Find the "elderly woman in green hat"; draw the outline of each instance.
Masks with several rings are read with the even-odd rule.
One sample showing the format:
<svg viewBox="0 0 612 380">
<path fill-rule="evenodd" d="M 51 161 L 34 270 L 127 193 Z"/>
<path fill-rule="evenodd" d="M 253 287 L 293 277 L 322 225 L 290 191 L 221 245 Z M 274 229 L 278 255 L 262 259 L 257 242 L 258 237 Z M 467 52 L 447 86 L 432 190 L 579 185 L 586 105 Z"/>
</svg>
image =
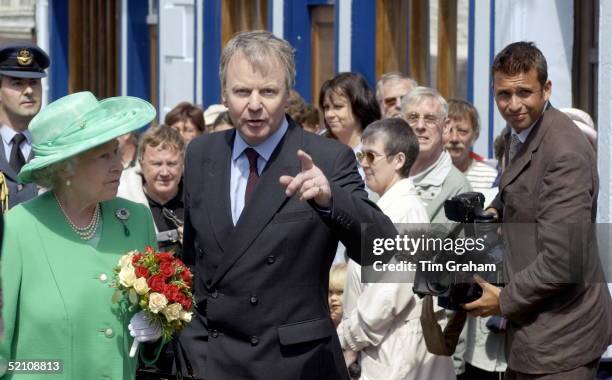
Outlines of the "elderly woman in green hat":
<svg viewBox="0 0 612 380">
<path fill-rule="evenodd" d="M 155 109 L 146 101 L 131 97 L 116 97 L 98 101 L 89 91 L 66 96 L 50 104 L 32 120 L 29 126 L 32 135 L 35 158 L 22 168 L 18 177 L 25 183 L 34 182 L 50 190 L 28 202 L 15 207 L 6 214 L 4 242 L 0 262 L 4 304 L 5 333 L 1 348 L 11 360 L 37 359 L 49 362 L 53 371 L 62 367 L 61 379 L 134 379 L 136 360 L 128 355 L 133 335 L 139 342 L 159 340 L 160 329 L 149 324 L 142 314 L 126 310 L 111 302 L 113 290 L 108 283 L 120 257 L 129 251 L 157 245 L 151 214 L 144 206 L 116 197 L 122 166 L 116 138 L 137 129 L 150 122 L 155 116 Z M 6 378 L 21 378 L 21 371 L 12 371 Z M 23 374 L 23 378 L 34 379 L 33 374 Z"/>
</svg>

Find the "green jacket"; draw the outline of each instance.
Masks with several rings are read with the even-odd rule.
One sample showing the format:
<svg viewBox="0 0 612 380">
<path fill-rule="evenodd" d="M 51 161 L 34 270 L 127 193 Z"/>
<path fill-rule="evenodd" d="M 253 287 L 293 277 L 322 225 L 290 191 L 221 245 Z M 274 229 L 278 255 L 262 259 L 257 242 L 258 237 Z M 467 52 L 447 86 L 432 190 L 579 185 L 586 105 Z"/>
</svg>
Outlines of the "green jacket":
<svg viewBox="0 0 612 380">
<path fill-rule="evenodd" d="M 4 303 L 5 336 L 2 342 L 2 352 L 8 352 L 12 360 L 38 359 L 49 360 L 63 360 L 63 371 L 62 375 L 37 374 L 23 375 L 7 374 L 3 379 L 113 379 L 134 379 L 137 358 L 129 358 L 128 353 L 132 340 L 126 327 L 132 315 L 119 305 L 110 303 L 114 290 L 109 285 L 115 267 L 123 254 L 132 250 L 141 250 L 147 245 L 156 246 L 152 215 L 144 206 L 119 198 L 102 203 L 102 229 L 97 249 L 81 240 L 68 224 L 51 193 L 47 193 L 14 208 L 6 214 L 4 241 L 0 266 Z M 131 215 L 125 223 L 130 233 L 127 237 L 123 225 L 114 213 L 121 208 L 127 209 Z"/>
</svg>

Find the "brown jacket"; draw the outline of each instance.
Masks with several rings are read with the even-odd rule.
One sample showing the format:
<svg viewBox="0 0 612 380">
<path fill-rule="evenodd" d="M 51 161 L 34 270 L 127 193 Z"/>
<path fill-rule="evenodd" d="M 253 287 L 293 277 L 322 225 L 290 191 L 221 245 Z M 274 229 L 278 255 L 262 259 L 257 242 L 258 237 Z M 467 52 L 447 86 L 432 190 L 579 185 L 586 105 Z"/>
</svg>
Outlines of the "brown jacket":
<svg viewBox="0 0 612 380">
<path fill-rule="evenodd" d="M 503 174 L 498 195 L 492 205 L 499 211 L 502 218 L 505 243 L 504 269 L 506 286 L 501 293 L 501 307 L 503 315 L 509 320 L 506 344 L 507 365 L 515 371 L 532 374 L 546 374 L 569 370 L 586 364 L 600 357 L 610 343 L 612 334 L 612 302 L 600 267 L 591 227 L 596 217 L 598 187 L 597 164 L 594 150 L 582 134 L 563 113 L 549 106 L 534 127 L 525 142 Z M 507 158 L 511 131 L 507 128 L 506 141 Z"/>
</svg>

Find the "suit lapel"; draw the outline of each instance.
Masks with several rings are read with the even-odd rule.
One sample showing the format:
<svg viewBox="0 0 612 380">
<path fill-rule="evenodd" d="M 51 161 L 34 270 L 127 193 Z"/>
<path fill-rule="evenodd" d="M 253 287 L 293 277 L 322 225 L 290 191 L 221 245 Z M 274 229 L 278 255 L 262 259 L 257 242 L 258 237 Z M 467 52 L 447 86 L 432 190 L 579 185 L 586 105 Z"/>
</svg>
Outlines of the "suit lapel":
<svg viewBox="0 0 612 380">
<path fill-rule="evenodd" d="M 547 130 L 549 127 L 548 118 L 546 118 L 546 113 L 552 112 L 552 107 L 548 107 L 542 116 L 536 124 L 523 145 L 516 155 L 512 163 L 505 168 L 500 181 L 500 194 L 505 187 L 514 181 L 514 180 L 530 162 L 532 157 L 533 152 L 537 151 Z M 510 128 L 508 128 L 508 132 L 505 136 L 505 147 L 506 160 L 508 157 L 510 134 Z"/>
<path fill-rule="evenodd" d="M 288 199 L 285 194 L 285 189 L 279 182 L 280 176 L 285 175 L 295 176 L 300 170 L 297 151 L 301 145 L 303 131 L 290 122 L 289 127 L 285 135 L 281 140 L 271 156 L 254 190 L 250 201 L 244 208 L 231 236 L 223 236 L 226 243 L 225 254 L 213 278 L 213 285 L 217 283 L 221 278 L 243 254 L 276 213 Z"/>
<path fill-rule="evenodd" d="M 17 182 L 17 174 L 11 166 L 10 166 L 5 157 L 4 144 L 1 140 L 0 143 L 0 171 L 5 174 L 6 178 L 7 177 L 14 182 Z"/>
<path fill-rule="evenodd" d="M 203 175 L 195 175 L 199 180 L 203 181 L 203 194 L 196 196 L 202 196 L 207 204 L 209 222 L 215 235 L 216 240 L 223 251 L 228 252 L 228 239 L 234 228 L 231 213 L 230 182 L 232 148 L 235 132 L 226 134 L 223 143 L 215 145 L 215 152 L 208 156 L 215 158 L 204 163 L 204 170 Z"/>
</svg>

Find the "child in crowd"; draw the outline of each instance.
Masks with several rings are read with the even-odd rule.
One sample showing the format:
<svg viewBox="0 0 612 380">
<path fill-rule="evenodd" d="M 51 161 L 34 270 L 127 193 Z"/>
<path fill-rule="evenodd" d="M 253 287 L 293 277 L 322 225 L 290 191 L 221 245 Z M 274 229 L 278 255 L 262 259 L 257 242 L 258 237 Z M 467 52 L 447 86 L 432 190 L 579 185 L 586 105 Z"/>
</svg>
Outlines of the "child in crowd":
<svg viewBox="0 0 612 380">
<path fill-rule="evenodd" d="M 336 328 L 341 321 L 343 313 L 343 304 L 342 300 L 345 286 L 347 263 L 341 263 L 335 265 L 330 269 L 329 284 L 328 300 L 330 312 L 330 316 Z"/>
</svg>

